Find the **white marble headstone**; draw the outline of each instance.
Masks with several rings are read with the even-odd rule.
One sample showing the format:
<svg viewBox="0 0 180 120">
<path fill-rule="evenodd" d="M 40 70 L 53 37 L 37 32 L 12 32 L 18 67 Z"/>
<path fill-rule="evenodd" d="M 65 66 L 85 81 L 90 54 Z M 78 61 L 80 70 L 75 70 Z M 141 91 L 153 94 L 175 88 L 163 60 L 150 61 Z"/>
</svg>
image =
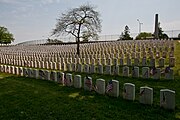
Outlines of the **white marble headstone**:
<svg viewBox="0 0 180 120">
<path fill-rule="evenodd" d="M 166 109 L 174 110 L 175 108 L 175 91 L 174 91 L 167 89 L 161 89 L 160 92 L 160 107 L 162 107 Z"/>
<path fill-rule="evenodd" d="M 82 86 L 82 82 L 81 75 L 75 75 L 74 78 L 74 87 L 77 88 L 81 88 Z"/>
<path fill-rule="evenodd" d="M 134 102 L 135 98 L 135 85 L 131 83 L 124 83 L 123 94 L 123 98 L 127 100 L 133 100 Z"/>
<path fill-rule="evenodd" d="M 139 100 L 140 103 L 145 104 L 152 105 L 153 103 L 153 88 L 148 87 L 144 86 L 146 87 L 140 87 Z"/>
<path fill-rule="evenodd" d="M 101 94 L 105 94 L 105 80 L 103 79 L 97 79 L 96 82 L 96 88 L 95 88 L 97 93 Z"/>
</svg>

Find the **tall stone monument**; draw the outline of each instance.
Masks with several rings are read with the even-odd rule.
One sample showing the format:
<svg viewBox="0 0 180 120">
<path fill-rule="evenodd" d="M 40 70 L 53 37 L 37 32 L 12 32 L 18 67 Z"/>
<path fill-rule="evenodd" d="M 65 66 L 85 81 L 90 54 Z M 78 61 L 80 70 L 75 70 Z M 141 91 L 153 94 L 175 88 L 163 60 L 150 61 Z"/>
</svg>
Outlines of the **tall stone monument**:
<svg viewBox="0 0 180 120">
<path fill-rule="evenodd" d="M 155 27 L 154 36 L 157 40 L 159 38 L 158 33 L 159 35 L 158 23 L 159 25 L 158 20 L 158 14 L 155 14 Z"/>
</svg>

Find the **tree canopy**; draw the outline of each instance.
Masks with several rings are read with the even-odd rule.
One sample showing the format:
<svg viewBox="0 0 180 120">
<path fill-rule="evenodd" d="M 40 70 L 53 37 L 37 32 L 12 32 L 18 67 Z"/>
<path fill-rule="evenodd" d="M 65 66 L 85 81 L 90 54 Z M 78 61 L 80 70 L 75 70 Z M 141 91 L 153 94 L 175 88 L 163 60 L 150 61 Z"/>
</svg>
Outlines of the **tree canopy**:
<svg viewBox="0 0 180 120">
<path fill-rule="evenodd" d="M 98 35 L 101 31 L 101 21 L 99 18 L 100 14 L 96 11 L 95 12 L 94 7 L 88 4 L 89 5 L 83 5 L 77 8 L 71 9 L 65 13 L 64 12 L 58 20 L 57 18 L 57 21 L 55 29 L 53 29 L 52 35 L 56 35 L 57 37 L 63 34 L 69 34 L 73 35 L 76 39 L 77 47 L 77 53 L 79 56 L 80 52 L 79 48 L 80 40 L 81 39 L 82 39 L 86 40 L 90 38 L 92 38 L 97 39 Z"/>
<path fill-rule="evenodd" d="M 168 39 L 169 38 L 167 34 L 163 33 L 165 32 L 163 31 L 161 26 L 160 25 L 160 21 L 158 24 L 158 35 L 159 39 Z"/>
<path fill-rule="evenodd" d="M 130 37 L 130 30 L 128 26 L 126 24 L 124 31 L 125 32 L 122 32 L 120 36 L 120 40 L 132 40 L 134 38 Z"/>
<path fill-rule="evenodd" d="M 13 34 L 9 32 L 7 28 L 5 27 L 0 26 L 0 44 L 9 44 L 14 41 L 14 39 Z"/>
<path fill-rule="evenodd" d="M 153 37 L 152 33 L 145 32 L 141 32 L 141 33 L 137 35 L 135 39 L 138 40 L 148 39 L 151 38 L 149 39 L 153 38 Z"/>
</svg>

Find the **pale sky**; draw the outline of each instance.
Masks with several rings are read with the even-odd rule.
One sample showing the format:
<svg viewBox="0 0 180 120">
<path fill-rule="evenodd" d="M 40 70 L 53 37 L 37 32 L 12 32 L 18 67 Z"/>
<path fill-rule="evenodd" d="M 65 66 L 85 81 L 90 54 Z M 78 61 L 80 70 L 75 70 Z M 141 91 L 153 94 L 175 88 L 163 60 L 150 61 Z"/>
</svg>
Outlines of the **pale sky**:
<svg viewBox="0 0 180 120">
<path fill-rule="evenodd" d="M 15 39 L 14 43 L 18 43 L 31 40 L 35 40 L 47 38 L 50 34 L 53 28 L 55 28 L 56 20 L 60 15 L 68 10 L 68 9 L 77 7 L 83 4 L 87 4 L 88 3 L 93 5 L 97 7 L 96 9 L 101 15 L 100 19 L 102 19 L 102 31 L 100 35 L 116 35 L 121 33 L 124 29 L 125 25 L 128 25 L 131 33 L 138 33 L 138 23 L 137 18 L 143 23 L 142 27 L 142 31 L 147 32 L 154 32 L 154 17 L 156 13 L 159 14 L 159 20 L 164 31 L 171 30 L 180 30 L 180 15 L 179 10 L 180 0 L 0 0 L 0 26 L 4 26 L 8 28 L 10 32 L 14 34 Z"/>
</svg>

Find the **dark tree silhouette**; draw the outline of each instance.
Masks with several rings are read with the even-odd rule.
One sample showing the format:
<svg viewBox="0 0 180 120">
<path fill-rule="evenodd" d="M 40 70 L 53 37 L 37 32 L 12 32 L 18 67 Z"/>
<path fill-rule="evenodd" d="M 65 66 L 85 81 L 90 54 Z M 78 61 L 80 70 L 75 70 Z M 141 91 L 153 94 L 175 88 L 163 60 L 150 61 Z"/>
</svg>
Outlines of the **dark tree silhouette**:
<svg viewBox="0 0 180 120">
<path fill-rule="evenodd" d="M 130 37 L 130 30 L 128 26 L 126 24 L 124 31 L 125 32 L 122 32 L 120 36 L 120 40 L 132 40 L 134 38 Z"/>
<path fill-rule="evenodd" d="M 94 10 L 94 7 L 90 5 L 83 5 L 77 8 L 71 9 L 65 14 L 61 14 L 63 15 L 58 19 L 57 18 L 57 23 L 55 29 L 53 29 L 53 31 L 52 35 L 60 36 L 62 34 L 69 34 L 73 35 L 76 39 L 77 47 L 77 52 L 78 56 L 80 54 L 80 50 L 79 46 L 80 42 L 80 38 L 86 38 L 86 39 L 91 37 L 92 38 L 97 38 L 99 32 L 100 34 L 101 30 L 101 20 L 99 19 L 99 15 L 100 16 L 98 12 Z"/>
</svg>

